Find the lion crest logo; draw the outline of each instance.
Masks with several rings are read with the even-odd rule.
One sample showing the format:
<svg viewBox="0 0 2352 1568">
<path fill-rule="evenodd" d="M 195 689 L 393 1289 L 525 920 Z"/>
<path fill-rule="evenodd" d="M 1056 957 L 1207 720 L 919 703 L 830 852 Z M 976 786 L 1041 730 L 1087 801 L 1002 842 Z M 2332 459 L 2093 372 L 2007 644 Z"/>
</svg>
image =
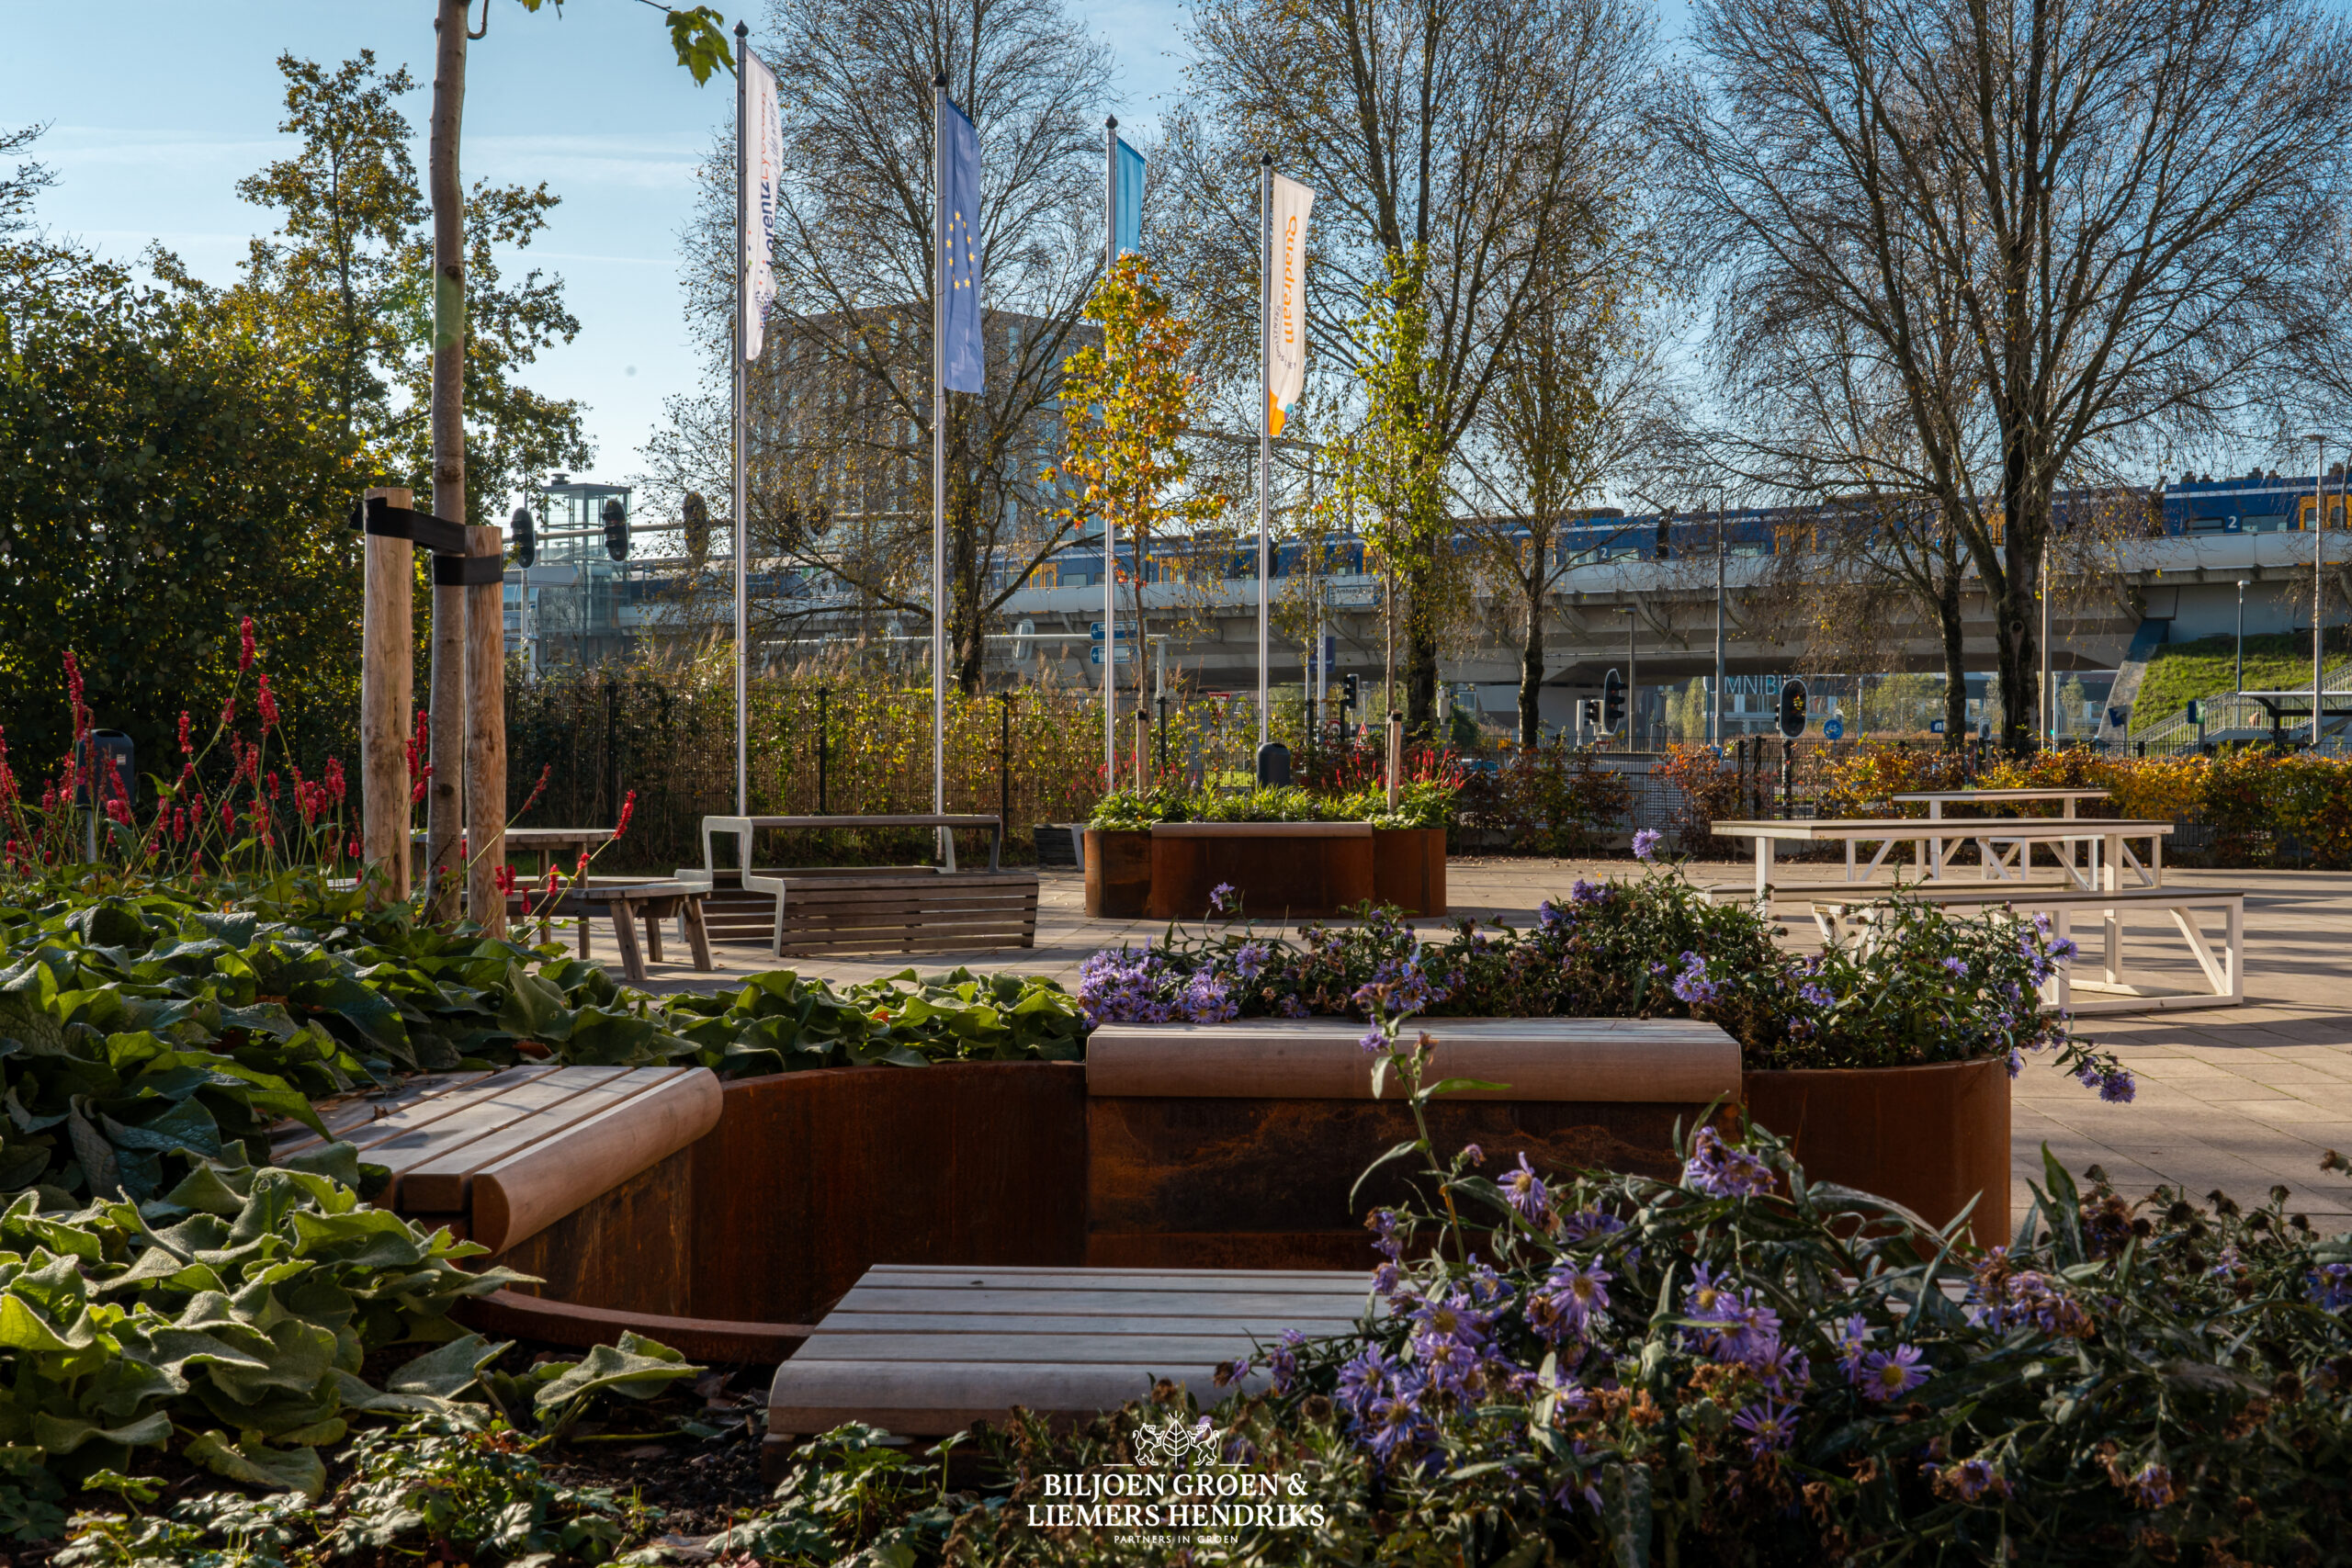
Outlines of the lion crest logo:
<svg viewBox="0 0 2352 1568">
<path fill-rule="evenodd" d="M 1182 1416 L 1171 1416 L 1163 1422 L 1140 1427 L 1133 1436 L 1132 1443 L 1139 1461 L 1164 1466 L 1188 1465 L 1213 1461 L 1217 1438 L 1209 1417 L 1204 1415 L 1196 1423 L 1188 1426 Z"/>
</svg>

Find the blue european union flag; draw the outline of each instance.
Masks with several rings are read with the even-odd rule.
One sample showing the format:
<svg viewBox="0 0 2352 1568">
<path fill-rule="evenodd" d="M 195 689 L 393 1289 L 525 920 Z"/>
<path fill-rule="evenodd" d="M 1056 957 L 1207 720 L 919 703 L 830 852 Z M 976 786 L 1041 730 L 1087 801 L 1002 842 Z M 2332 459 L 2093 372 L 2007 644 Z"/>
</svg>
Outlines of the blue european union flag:
<svg viewBox="0 0 2352 1568">
<path fill-rule="evenodd" d="M 1116 255 L 1140 251 L 1141 210 L 1147 161 L 1121 139 L 1114 138 L 1114 145 L 1112 186 L 1113 204 L 1113 237 Z"/>
<path fill-rule="evenodd" d="M 938 215 L 939 287 L 942 301 L 942 383 L 949 389 L 978 394 L 985 389 L 985 360 L 980 298 L 981 265 L 977 228 L 980 213 L 980 157 L 976 128 L 958 107 L 943 97 L 940 204 Z"/>
</svg>

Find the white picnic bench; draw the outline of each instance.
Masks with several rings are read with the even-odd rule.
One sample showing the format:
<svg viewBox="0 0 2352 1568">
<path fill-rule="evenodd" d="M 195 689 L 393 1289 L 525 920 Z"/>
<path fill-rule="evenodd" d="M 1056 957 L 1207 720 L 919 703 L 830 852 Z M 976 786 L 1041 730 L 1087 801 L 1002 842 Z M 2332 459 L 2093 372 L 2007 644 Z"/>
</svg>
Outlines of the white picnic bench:
<svg viewBox="0 0 2352 1568">
<path fill-rule="evenodd" d="M 2157 820 L 2021 818 L 1829 818 L 1718 821 L 1710 829 L 1716 836 L 1750 839 L 1756 847 L 1753 888 L 1733 885 L 1708 888 L 1711 897 L 1747 896 L 1762 904 L 1773 897 L 1772 868 L 1777 843 L 1843 844 L 1845 884 L 1869 883 L 1900 846 L 1915 846 L 1914 866 L 1928 883 L 1942 883 L 1952 874 L 1947 847 L 1972 840 L 1981 848 L 1981 878 L 2012 884 L 2026 883 L 2033 868 L 2031 851 L 2038 844 L 2069 851 L 2058 863 L 2068 883 L 2085 890 L 2118 888 L 2127 874 L 2146 888 L 2162 886 L 2162 841 L 2174 831 L 2174 823 Z M 1782 895 L 1804 896 L 1838 886 L 1816 883 L 1781 888 Z M 2070 850 L 2077 844 L 2089 846 L 2088 865 L 2075 865 Z M 1858 847 L 1871 842 L 1879 847 L 1865 864 L 1858 860 Z M 2145 840 L 2149 849 L 2144 860 L 2132 851 L 2131 843 Z"/>
<path fill-rule="evenodd" d="M 1001 867 L 1002 824 L 996 816 L 907 814 L 864 816 L 707 816 L 701 823 L 703 865 L 678 871 L 677 880 L 707 890 L 705 919 L 710 932 L 723 939 L 764 938 L 779 958 L 873 951 L 910 952 L 1012 946 L 1034 947 L 1039 885 L 1035 870 L 1008 871 Z M 885 867 L 756 868 L 755 838 L 762 831 L 835 831 L 910 827 L 938 829 L 943 858 L 937 866 Z M 989 835 L 989 870 L 957 871 L 953 835 L 956 829 L 985 829 Z M 714 840 L 733 838 L 738 854 L 732 869 L 717 865 Z"/>
<path fill-rule="evenodd" d="M 1286 1329 L 1315 1338 L 1344 1334 L 1380 1307 L 1365 1272 L 1088 1269 L 880 1265 L 869 1269 L 779 1368 L 771 1385 L 767 1440 L 771 1448 L 850 1422 L 865 1422 L 907 1437 L 945 1437 L 979 1421 L 1002 1422 L 1016 1405 L 1051 1417 L 1083 1418 L 1147 1397 L 1162 1380 L 1183 1385 L 1204 1406 L 1267 1386 L 1262 1369 L 1221 1388 L 1213 1382 L 1216 1367 L 1278 1346 Z"/>
<path fill-rule="evenodd" d="M 722 1090 L 716 1076 L 704 1067 L 567 1066 L 530 1063 L 497 1071 L 418 1075 L 388 1090 L 322 1101 L 317 1109 L 331 1135 L 357 1146 L 361 1162 L 390 1168 L 393 1184 L 374 1201 L 428 1224 L 441 1224 L 497 1252 L 525 1240 L 702 1136 L 719 1121 Z M 317 1147 L 322 1140 L 300 1122 L 281 1122 L 272 1129 L 272 1159 Z"/>
<path fill-rule="evenodd" d="M 2095 917 L 2102 922 L 2099 978 L 2084 978 L 2076 971 L 2083 958 L 2059 965 L 2043 990 L 2044 1005 L 2078 1015 L 2237 1005 L 2245 1001 L 2244 891 L 2178 886 L 2152 888 L 2085 890 L 2052 885 L 1990 888 L 1928 884 L 1815 898 L 1813 916 L 1826 943 L 1869 943 L 1874 923 L 1870 912 L 1899 899 L 1962 912 L 2000 908 L 2049 915 L 2053 937 L 2069 937 L 2075 916 Z M 2121 927 L 2124 917 L 2134 912 L 2167 914 L 2211 988 L 2205 992 L 2162 989 L 2128 983 L 2122 978 Z M 2217 952 L 2194 919 L 2200 911 L 2217 911 L 2222 919 L 2222 944 Z"/>
<path fill-rule="evenodd" d="M 2061 802 L 2063 818 L 2075 818 L 2077 802 L 2108 799 L 2109 792 L 2100 788 L 1964 788 L 1961 789 L 1899 792 L 1887 797 L 1892 804 L 1926 804 L 1929 819 L 1941 819 L 1946 805 L 1978 807 Z"/>
</svg>

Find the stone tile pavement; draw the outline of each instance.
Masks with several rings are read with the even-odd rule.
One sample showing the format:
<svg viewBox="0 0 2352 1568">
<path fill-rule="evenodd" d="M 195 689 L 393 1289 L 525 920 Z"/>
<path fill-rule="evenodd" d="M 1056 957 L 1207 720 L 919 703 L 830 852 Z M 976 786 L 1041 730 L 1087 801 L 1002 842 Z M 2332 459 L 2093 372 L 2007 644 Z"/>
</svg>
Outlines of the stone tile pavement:
<svg viewBox="0 0 2352 1568">
<path fill-rule="evenodd" d="M 2014 1088 L 2015 1201 L 2021 1213 L 2027 1180 L 2039 1178 L 2043 1144 L 2075 1172 L 2095 1162 L 2127 1193 L 2165 1182 L 2199 1195 L 2219 1188 L 2242 1201 L 2259 1201 L 2275 1183 L 2292 1190 L 2291 1206 L 2325 1232 L 2352 1227 L 2352 1182 L 2316 1168 L 2324 1148 L 2352 1149 L 2352 873 L 2167 871 L 2167 882 L 2246 890 L 2247 1003 L 2244 1005 L 2085 1019 L 2080 1032 L 2117 1052 L 2140 1082 L 2134 1103 L 2113 1106 L 2041 1064 L 2030 1064 Z M 1078 873 L 1044 872 L 1036 946 L 917 957 L 920 967 L 1018 968 L 1073 982 L 1083 958 L 1099 948 L 1159 938 L 1165 928 L 1153 922 L 1087 920 Z M 1526 925 L 1543 898 L 1563 895 L 1577 876 L 1631 875 L 1634 863 L 1466 859 L 1448 867 L 1453 913 Z M 2176 938 L 2153 917 L 2126 933 L 2125 963 L 2162 983 L 2191 988 L 2195 971 Z M 654 966 L 654 989 L 710 989 L 773 964 L 755 945 L 719 944 L 716 976 L 674 963 Z M 899 971 L 907 961 L 861 958 L 802 961 L 803 971 L 846 982 Z M 1701 865 L 1693 873 L 1702 883 L 1736 881 L 1745 866 Z M 1809 922 L 1790 921 L 1786 941 L 1808 948 L 1815 941 Z M 597 954 L 611 957 L 609 927 L 597 928 Z"/>
</svg>

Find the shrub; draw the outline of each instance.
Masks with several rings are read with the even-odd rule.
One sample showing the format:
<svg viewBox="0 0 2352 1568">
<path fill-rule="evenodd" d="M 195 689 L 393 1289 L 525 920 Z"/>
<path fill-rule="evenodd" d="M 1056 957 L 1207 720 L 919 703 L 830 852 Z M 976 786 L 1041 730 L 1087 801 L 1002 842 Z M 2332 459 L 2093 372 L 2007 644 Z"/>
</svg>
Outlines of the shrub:
<svg viewBox="0 0 2352 1568">
<path fill-rule="evenodd" d="M 1232 930 L 1096 953 L 1084 963 L 1077 996 L 1091 1022 L 1216 1021 L 1238 1016 L 1370 1016 L 1374 1008 L 1463 1017 L 1693 1017 L 1719 1023 L 1739 1042 L 1747 1069 L 1885 1066 L 2007 1056 L 2014 1076 L 2027 1053 L 2053 1052 L 2056 1065 L 2113 1099 L 2129 1099 L 2132 1080 L 2110 1057 L 2073 1038 L 2064 1017 L 2042 1010 L 2038 989 L 2074 945 L 1998 913 L 1961 919 L 1917 903 L 1893 906 L 1867 951 L 1841 947 L 1802 957 L 1777 947 L 1770 924 L 1744 905 L 1713 904 L 1677 873 L 1655 869 L 1635 879 L 1577 883 L 1567 899 L 1544 902 L 1530 931 L 1458 921 L 1445 942 L 1425 942 L 1391 909 L 1365 908 L 1358 927 L 1305 926 L 1295 941 Z"/>
<path fill-rule="evenodd" d="M 1500 835 L 1506 852 L 1553 855 L 1589 854 L 1623 826 L 1632 807 L 1632 790 L 1624 776 L 1603 766 L 1593 753 L 1573 749 L 1562 739 L 1543 747 L 1511 750 L 1495 767 L 1467 773 L 1458 808 L 1461 827 Z"/>
</svg>

